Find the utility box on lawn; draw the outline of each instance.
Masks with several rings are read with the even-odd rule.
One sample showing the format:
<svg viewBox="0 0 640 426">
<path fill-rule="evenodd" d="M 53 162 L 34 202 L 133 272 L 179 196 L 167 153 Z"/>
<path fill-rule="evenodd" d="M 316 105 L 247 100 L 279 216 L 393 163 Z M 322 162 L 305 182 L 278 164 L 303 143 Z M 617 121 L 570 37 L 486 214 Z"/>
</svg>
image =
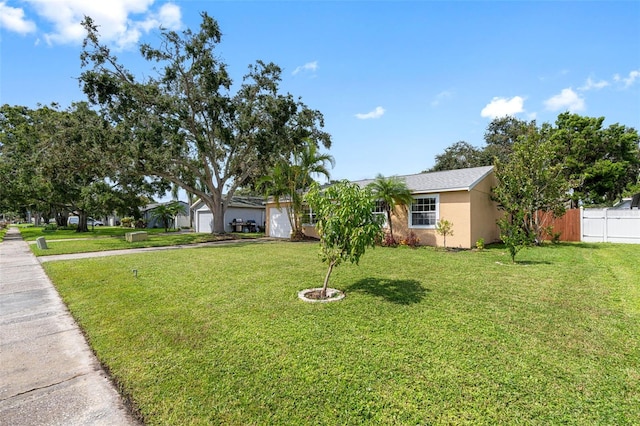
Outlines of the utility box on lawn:
<svg viewBox="0 0 640 426">
<path fill-rule="evenodd" d="M 144 231 L 140 231 L 136 232 L 130 232 L 125 234 L 125 238 L 127 242 L 131 242 L 144 241 L 148 239 L 148 233 Z"/>
<path fill-rule="evenodd" d="M 39 237 L 36 239 L 37 247 L 40 249 L 48 249 L 45 237 Z"/>
</svg>

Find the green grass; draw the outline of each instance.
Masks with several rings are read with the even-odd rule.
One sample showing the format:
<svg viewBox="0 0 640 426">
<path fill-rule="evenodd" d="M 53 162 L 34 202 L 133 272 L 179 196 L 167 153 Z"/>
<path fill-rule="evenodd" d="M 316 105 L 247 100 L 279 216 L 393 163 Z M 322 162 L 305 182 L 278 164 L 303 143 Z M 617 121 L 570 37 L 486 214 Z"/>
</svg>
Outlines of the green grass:
<svg viewBox="0 0 640 426">
<path fill-rule="evenodd" d="M 43 256 L 64 254 L 151 247 L 158 247 L 193 244 L 231 239 L 256 238 L 263 236 L 263 234 L 236 233 L 224 235 L 215 235 L 204 233 L 164 233 L 164 229 L 143 229 L 150 234 L 148 240 L 130 243 L 125 240 L 125 233 L 139 230 L 116 227 L 97 227 L 92 231 L 84 233 L 79 233 L 72 230 L 64 230 L 48 231 L 40 227 L 29 227 L 20 229 L 22 235 L 25 240 L 33 242 L 40 236 L 44 236 L 47 243 L 47 249 L 40 249 L 34 244 L 30 244 L 31 251 L 37 256 Z"/>
<path fill-rule="evenodd" d="M 88 232 L 78 232 L 72 229 L 64 229 L 48 230 L 41 226 L 21 226 L 19 229 L 24 240 L 27 241 L 34 241 L 39 237 L 43 236 L 47 239 L 77 239 L 98 238 L 123 237 L 128 232 L 140 231 L 137 229 L 105 226 L 95 227 L 90 226 Z M 142 229 L 152 234 L 164 233 L 164 229 L 155 228 L 151 229 Z"/>
<path fill-rule="evenodd" d="M 307 304 L 297 299 L 298 290 L 321 285 L 325 270 L 314 243 L 273 243 L 265 244 L 210 247 L 188 250 L 48 263 L 43 264 L 98 355 L 148 425 L 263 424 L 341 425 L 376 424 L 576 424 L 612 425 L 637 424 L 640 414 L 640 245 L 562 245 L 521 251 L 518 264 L 510 265 L 508 255 L 499 247 L 481 251 L 444 252 L 431 249 L 377 248 L 365 254 L 358 267 L 346 265 L 336 268 L 330 285 L 348 293 L 343 301 L 327 304 Z"/>
</svg>

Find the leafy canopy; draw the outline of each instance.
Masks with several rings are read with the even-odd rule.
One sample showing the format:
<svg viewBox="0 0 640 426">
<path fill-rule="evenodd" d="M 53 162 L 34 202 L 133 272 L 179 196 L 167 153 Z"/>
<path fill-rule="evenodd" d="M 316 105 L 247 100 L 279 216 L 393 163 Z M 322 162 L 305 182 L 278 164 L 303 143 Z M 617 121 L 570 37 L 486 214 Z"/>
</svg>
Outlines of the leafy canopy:
<svg viewBox="0 0 640 426">
<path fill-rule="evenodd" d="M 385 212 L 388 226 L 389 226 L 391 240 L 394 241 L 393 232 L 392 215 L 398 205 L 404 208 L 413 202 L 413 197 L 411 192 L 407 186 L 405 181 L 397 177 L 391 177 L 387 178 L 379 174 L 373 182 L 368 185 L 371 190 L 376 201 L 380 203 Z"/>
<path fill-rule="evenodd" d="M 316 214 L 316 229 L 320 237 L 321 259 L 330 265 L 324 282 L 323 295 L 325 297 L 332 268 L 345 261 L 357 264 L 368 247 L 372 247 L 383 237 L 382 216 L 374 214 L 375 201 L 370 188 L 361 188 L 356 184 L 345 181 L 341 181 L 323 190 L 317 183 L 312 186 L 305 199 Z"/>
<path fill-rule="evenodd" d="M 213 213 L 213 233 L 224 233 L 224 214 L 237 188 L 249 186 L 270 170 L 281 159 L 286 158 L 306 143 L 331 147 L 330 135 L 320 129 L 324 126 L 322 113 L 309 108 L 290 94 L 282 94 L 279 89 L 281 70 L 276 64 L 259 61 L 250 66 L 241 84 L 235 92 L 226 65 L 219 57 L 216 49 L 221 40 L 221 32 L 217 22 L 206 13 L 202 13 L 202 19 L 198 33 L 188 29 L 180 33 L 161 29 L 159 46 L 142 45 L 140 51 L 143 58 L 154 65 L 155 76 L 142 79 L 135 76 L 122 65 L 106 46 L 100 44 L 98 29 L 89 17 L 83 23 L 87 33 L 81 58 L 85 69 L 80 80 L 90 101 L 100 106 L 106 117 L 118 127 L 118 141 L 124 161 L 122 167 L 129 168 L 142 175 L 167 180 L 201 199 Z"/>
</svg>

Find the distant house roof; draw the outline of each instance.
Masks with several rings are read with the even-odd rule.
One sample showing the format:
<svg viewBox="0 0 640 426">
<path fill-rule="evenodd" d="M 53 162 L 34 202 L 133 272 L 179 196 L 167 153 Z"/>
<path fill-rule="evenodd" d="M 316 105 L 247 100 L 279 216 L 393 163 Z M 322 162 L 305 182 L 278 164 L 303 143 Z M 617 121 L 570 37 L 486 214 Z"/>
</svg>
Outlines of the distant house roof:
<svg viewBox="0 0 640 426">
<path fill-rule="evenodd" d="M 150 203 L 144 206 L 140 207 L 140 210 L 144 212 L 155 209 L 157 207 L 161 205 L 167 205 L 175 201 L 169 201 L 167 202 L 158 202 Z M 181 204 L 188 206 L 188 203 L 187 203 L 183 201 L 177 201 Z"/>
<path fill-rule="evenodd" d="M 228 207 L 243 208 L 265 208 L 264 201 L 263 197 L 237 196 L 233 196 L 228 206 Z M 201 199 L 198 199 L 192 204 L 191 209 L 196 210 L 205 204 Z"/>
<path fill-rule="evenodd" d="M 439 192 L 462 191 L 469 191 L 493 171 L 493 166 L 480 167 L 443 171 L 397 176 L 399 179 L 404 181 L 412 193 L 428 193 Z M 373 179 L 368 179 L 354 182 L 363 187 L 375 181 Z"/>
</svg>

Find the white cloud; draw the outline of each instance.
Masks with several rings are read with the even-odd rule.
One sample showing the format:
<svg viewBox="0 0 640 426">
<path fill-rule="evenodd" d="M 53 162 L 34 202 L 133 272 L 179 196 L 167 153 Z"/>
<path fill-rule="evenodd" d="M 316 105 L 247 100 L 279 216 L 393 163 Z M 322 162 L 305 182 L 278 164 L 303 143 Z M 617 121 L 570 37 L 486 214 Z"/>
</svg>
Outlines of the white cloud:
<svg viewBox="0 0 640 426">
<path fill-rule="evenodd" d="M 16 32 L 20 34 L 27 34 L 36 31 L 36 26 L 33 21 L 25 19 L 25 14 L 23 9 L 11 7 L 6 5 L 4 1 L 0 3 L 0 27 L 12 32 Z"/>
<path fill-rule="evenodd" d="M 384 107 L 379 106 L 374 109 L 374 110 L 367 113 L 359 113 L 355 114 L 356 118 L 361 119 L 375 119 L 379 118 L 383 116 L 385 112 L 385 111 Z"/>
<path fill-rule="evenodd" d="M 80 23 L 87 16 L 91 17 L 98 27 L 98 31 L 103 42 L 115 44 L 118 49 L 125 49 L 135 46 L 143 34 L 161 26 L 171 30 L 177 30 L 182 26 L 180 8 L 172 3 L 165 3 L 155 11 L 151 9 L 155 0 L 59 0 L 55 1 L 47 0 L 26 0 L 40 17 L 50 23 L 53 28 L 45 34 L 45 40 L 50 44 L 58 44 L 77 43 L 83 40 L 86 34 Z"/>
<path fill-rule="evenodd" d="M 634 70 L 629 73 L 628 77 L 622 77 L 618 74 L 614 75 L 614 80 L 617 82 L 621 82 L 623 83 L 625 88 L 629 87 L 635 83 L 636 79 L 640 78 L 640 70 Z"/>
<path fill-rule="evenodd" d="M 586 91 L 594 89 L 599 90 L 597 89 L 601 89 L 610 85 L 610 83 L 604 80 L 598 81 L 599 82 L 594 81 L 589 77 L 586 81 L 584 86 L 578 88 L 578 90 L 582 91 Z"/>
<path fill-rule="evenodd" d="M 515 114 L 524 112 L 524 98 L 519 96 L 515 96 L 511 99 L 496 97 L 494 97 L 491 102 L 484 107 L 481 112 L 481 116 L 493 119 L 506 116 L 515 116 Z"/>
<path fill-rule="evenodd" d="M 562 89 L 561 93 L 550 98 L 544 102 L 547 109 L 552 111 L 567 110 L 571 112 L 577 112 L 585 109 L 585 103 L 584 98 L 582 98 L 570 88 Z"/>
<path fill-rule="evenodd" d="M 436 107 L 440 105 L 440 103 L 446 100 L 451 98 L 453 96 L 453 92 L 445 90 L 439 93 L 435 96 L 431 102 L 431 107 Z"/>
<path fill-rule="evenodd" d="M 316 61 L 312 61 L 314 62 L 309 62 L 301 66 L 296 67 L 292 73 L 292 75 L 296 75 L 302 71 L 310 71 L 314 72 L 316 71 L 318 67 L 318 62 Z"/>
</svg>

